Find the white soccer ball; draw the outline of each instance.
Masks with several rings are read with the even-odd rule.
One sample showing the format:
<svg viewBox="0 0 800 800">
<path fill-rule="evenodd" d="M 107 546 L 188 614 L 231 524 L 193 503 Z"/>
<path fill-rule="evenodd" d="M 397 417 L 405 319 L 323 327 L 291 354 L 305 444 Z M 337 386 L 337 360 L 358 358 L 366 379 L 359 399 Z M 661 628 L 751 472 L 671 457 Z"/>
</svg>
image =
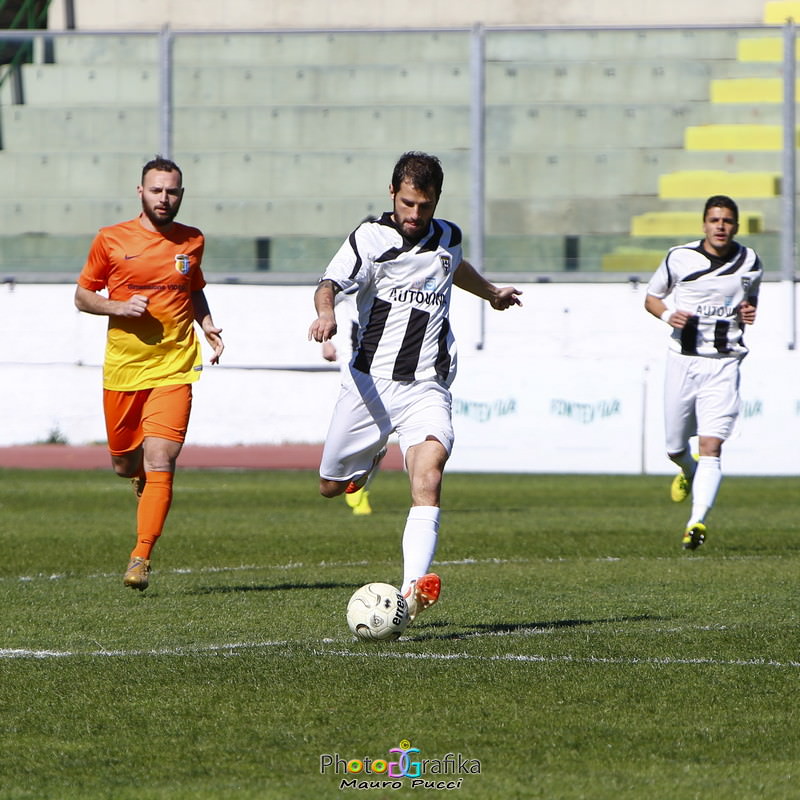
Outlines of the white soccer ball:
<svg viewBox="0 0 800 800">
<path fill-rule="evenodd" d="M 386 583 L 374 582 L 360 587 L 350 598 L 347 608 L 347 620 L 350 630 L 360 639 L 371 641 L 379 641 L 394 640 L 400 637 L 410 623 L 407 602 L 397 588 Z"/>
</svg>

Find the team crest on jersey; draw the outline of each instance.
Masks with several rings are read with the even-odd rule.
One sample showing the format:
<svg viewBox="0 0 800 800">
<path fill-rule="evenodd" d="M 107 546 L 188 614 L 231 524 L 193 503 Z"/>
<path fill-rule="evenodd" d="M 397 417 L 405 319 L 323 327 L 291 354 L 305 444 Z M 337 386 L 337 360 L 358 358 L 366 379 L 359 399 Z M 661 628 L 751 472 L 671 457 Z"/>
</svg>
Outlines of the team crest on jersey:
<svg viewBox="0 0 800 800">
<path fill-rule="evenodd" d="M 439 257 L 445 274 L 449 273 L 451 266 L 451 256 L 448 254 L 440 254 Z"/>
<path fill-rule="evenodd" d="M 752 278 L 748 276 L 741 276 L 741 281 L 742 289 L 747 293 L 752 284 Z"/>
<path fill-rule="evenodd" d="M 189 256 L 184 254 L 179 254 L 175 256 L 175 269 L 183 275 L 188 275 L 191 269 L 191 266 Z"/>
</svg>

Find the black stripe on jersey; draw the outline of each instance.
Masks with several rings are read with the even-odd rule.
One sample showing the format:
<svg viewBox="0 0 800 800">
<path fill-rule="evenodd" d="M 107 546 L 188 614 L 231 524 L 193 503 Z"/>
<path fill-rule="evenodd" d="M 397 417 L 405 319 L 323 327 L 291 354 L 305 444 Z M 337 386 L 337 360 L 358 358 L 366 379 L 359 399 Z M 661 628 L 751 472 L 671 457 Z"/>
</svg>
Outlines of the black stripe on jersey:
<svg viewBox="0 0 800 800">
<path fill-rule="evenodd" d="M 454 247 L 460 245 L 462 241 L 462 232 L 460 228 L 456 225 L 452 223 L 447 222 L 451 229 L 451 236 L 449 246 Z"/>
<path fill-rule="evenodd" d="M 430 313 L 417 309 L 412 309 L 408 321 L 405 334 L 394 365 L 392 379 L 398 381 L 409 381 L 414 379 L 425 334 L 430 317 Z"/>
<path fill-rule="evenodd" d="M 730 327 L 730 323 L 725 320 L 717 320 L 715 324 L 714 335 L 714 341 L 715 349 L 721 353 L 726 353 L 730 352 L 730 348 L 728 344 L 728 331 Z"/>
<path fill-rule="evenodd" d="M 697 355 L 697 340 L 699 321 L 699 316 L 691 316 L 685 325 L 680 331 L 681 353 L 685 355 Z"/>
<path fill-rule="evenodd" d="M 368 322 L 361 340 L 360 347 L 352 365 L 363 373 L 369 374 L 371 365 L 384 330 L 391 307 L 391 303 L 376 298 L 373 303 Z"/>
<path fill-rule="evenodd" d="M 741 251 L 736 259 L 732 261 L 731 266 L 718 274 L 722 275 L 728 275 L 737 272 L 741 267 L 744 262 L 747 255 L 747 251 L 745 247 L 740 247 L 740 251 Z"/>
<path fill-rule="evenodd" d="M 355 256 L 354 266 L 349 276 L 350 279 L 355 279 L 362 265 L 362 259 L 358 250 L 356 239 L 356 231 L 353 231 L 348 238 L 350 244 Z"/>
<path fill-rule="evenodd" d="M 359 324 L 354 319 L 351 323 L 350 337 L 351 349 L 352 352 L 355 352 L 358 346 L 358 342 Z"/>
<path fill-rule="evenodd" d="M 451 364 L 451 359 L 448 351 L 447 342 L 448 334 L 450 330 L 449 319 L 443 319 L 438 339 L 438 352 L 436 362 L 436 373 L 440 380 L 445 381 L 449 375 Z"/>
<path fill-rule="evenodd" d="M 676 277 L 670 268 L 670 258 L 679 250 L 687 249 L 692 250 L 697 250 L 697 248 L 692 248 L 677 247 L 670 249 L 665 259 L 668 277 L 668 288 L 671 292 L 676 283 Z"/>
<path fill-rule="evenodd" d="M 435 252 L 438 248 L 442 237 L 443 231 L 442 227 L 434 220 L 432 222 L 432 232 L 424 243 L 420 244 L 419 251 L 422 252 Z"/>
<path fill-rule="evenodd" d="M 682 282 L 687 282 L 696 280 L 705 276 L 713 272 L 720 267 L 720 262 L 716 263 L 703 251 L 699 248 L 696 249 L 700 252 L 709 260 L 709 266 L 706 268 L 685 276 L 682 280 Z"/>
<path fill-rule="evenodd" d="M 400 248 L 391 248 L 375 258 L 375 263 L 382 263 L 393 260 L 403 253 L 412 249 L 411 246 Z"/>
</svg>

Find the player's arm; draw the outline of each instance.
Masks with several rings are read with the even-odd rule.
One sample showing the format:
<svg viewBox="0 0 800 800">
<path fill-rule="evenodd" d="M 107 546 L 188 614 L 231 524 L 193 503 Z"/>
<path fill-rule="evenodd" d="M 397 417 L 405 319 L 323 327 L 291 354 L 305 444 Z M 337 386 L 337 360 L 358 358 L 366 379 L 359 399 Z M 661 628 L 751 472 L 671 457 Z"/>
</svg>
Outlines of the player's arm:
<svg viewBox="0 0 800 800">
<path fill-rule="evenodd" d="M 462 289 L 488 301 L 495 310 L 504 310 L 513 305 L 523 305 L 518 297 L 522 292 L 512 287 L 497 287 L 489 281 L 481 274 L 466 260 L 462 260 L 456 269 L 453 278 L 454 284 Z"/>
<path fill-rule="evenodd" d="M 210 361 L 211 364 L 217 364 L 224 349 L 224 345 L 220 335 L 223 330 L 214 324 L 208 303 L 203 290 L 192 291 L 191 295 L 194 312 L 194 318 L 203 331 L 206 339 L 213 351 Z"/>
<path fill-rule="evenodd" d="M 759 275 L 752 283 L 749 288 L 746 298 L 741 302 L 738 308 L 738 317 L 741 324 L 746 325 L 751 325 L 755 323 L 756 318 L 761 276 Z"/>
<path fill-rule="evenodd" d="M 81 311 L 95 315 L 116 316 L 132 318 L 140 317 L 145 313 L 148 303 L 148 296 L 136 294 L 124 301 L 111 300 L 104 296 L 78 285 L 74 297 L 75 306 Z"/>
<path fill-rule="evenodd" d="M 317 316 L 309 328 L 308 339 L 320 342 L 324 342 L 332 338 L 337 333 L 337 327 L 334 309 L 336 296 L 341 289 L 335 282 L 329 279 L 323 279 L 318 285 L 314 294 L 314 304 Z"/>
<path fill-rule="evenodd" d="M 680 329 L 684 327 L 691 316 L 689 312 L 677 310 L 671 312 L 664 300 L 648 293 L 645 298 L 645 309 L 654 316 L 660 319 L 672 327 Z"/>
</svg>

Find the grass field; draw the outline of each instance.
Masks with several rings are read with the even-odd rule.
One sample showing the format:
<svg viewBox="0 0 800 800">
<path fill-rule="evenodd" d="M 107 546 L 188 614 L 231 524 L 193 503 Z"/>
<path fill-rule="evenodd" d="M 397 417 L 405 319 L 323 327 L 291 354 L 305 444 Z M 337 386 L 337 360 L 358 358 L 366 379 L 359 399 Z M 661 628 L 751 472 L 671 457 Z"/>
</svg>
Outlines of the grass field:
<svg viewBox="0 0 800 800">
<path fill-rule="evenodd" d="M 797 479 L 724 479 L 704 548 L 688 554 L 678 544 L 688 508 L 670 503 L 664 477 L 447 475 L 437 570 L 443 577 L 442 600 L 393 644 L 356 643 L 345 626 L 344 609 L 351 591 L 367 581 L 400 581 L 399 539 L 408 504 L 405 476 L 382 473 L 373 486 L 373 516 L 354 518 L 343 501 L 318 498 L 313 473 L 180 471 L 168 527 L 155 552 L 151 587 L 142 594 L 123 588 L 120 577 L 133 541 L 134 498 L 128 485 L 108 472 L 1 471 L 0 476 L 0 797 L 72 800 L 146 798 L 288 799 L 416 796 L 565 800 L 569 799 L 800 798 L 799 639 L 800 524 Z M 396 758 L 392 772 L 350 773 L 357 759 L 379 769 Z"/>
</svg>

